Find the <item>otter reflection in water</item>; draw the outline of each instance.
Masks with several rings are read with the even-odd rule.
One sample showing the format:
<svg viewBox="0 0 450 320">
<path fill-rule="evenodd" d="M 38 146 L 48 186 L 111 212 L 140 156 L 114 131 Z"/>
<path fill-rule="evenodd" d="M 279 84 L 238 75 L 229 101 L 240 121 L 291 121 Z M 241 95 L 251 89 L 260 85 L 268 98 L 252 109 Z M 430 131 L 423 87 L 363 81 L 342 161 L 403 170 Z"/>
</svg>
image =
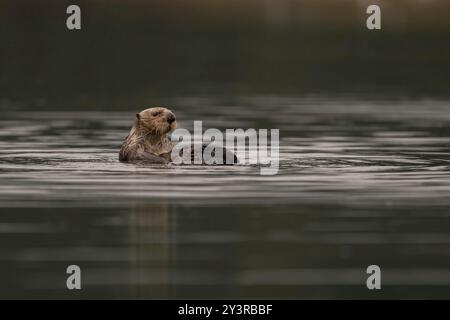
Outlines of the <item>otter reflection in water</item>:
<svg viewBox="0 0 450 320">
<path fill-rule="evenodd" d="M 169 109 L 162 107 L 156 107 L 144 110 L 137 114 L 131 130 L 123 142 L 119 155 L 119 161 L 129 162 L 144 161 L 151 163 L 168 163 L 172 161 L 171 154 L 174 144 L 170 139 L 169 135 L 177 126 L 175 115 Z M 231 152 L 224 148 L 223 157 L 223 163 L 227 165 L 226 155 Z M 234 164 L 239 163 L 234 153 L 230 156 Z M 194 158 L 194 152 L 192 152 L 191 157 Z M 203 150 L 207 146 L 202 146 Z"/>
</svg>

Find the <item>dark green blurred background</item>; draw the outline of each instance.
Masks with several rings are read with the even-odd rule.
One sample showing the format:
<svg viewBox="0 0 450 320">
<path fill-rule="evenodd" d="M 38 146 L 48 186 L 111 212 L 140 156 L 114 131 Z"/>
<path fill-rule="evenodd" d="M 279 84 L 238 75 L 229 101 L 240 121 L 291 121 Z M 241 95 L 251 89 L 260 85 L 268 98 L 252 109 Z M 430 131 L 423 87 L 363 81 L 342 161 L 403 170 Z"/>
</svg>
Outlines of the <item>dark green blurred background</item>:
<svg viewBox="0 0 450 320">
<path fill-rule="evenodd" d="M 448 98 L 450 82 L 450 2 L 445 0 L 397 0 L 393 1 L 319 0 L 200 0 L 190 1 L 174 0 L 130 1 L 104 0 L 50 1 L 1 0 L 0 5 L 0 110 L 97 110 L 137 108 L 150 105 L 170 103 L 172 97 L 187 95 L 215 95 L 229 98 L 250 94 L 317 95 L 404 98 Z M 365 28 L 366 9 L 369 4 L 379 4 L 382 9 L 382 31 L 370 31 Z M 69 31 L 66 27 L 66 7 L 71 4 L 78 4 L 82 11 L 82 31 Z"/>
</svg>

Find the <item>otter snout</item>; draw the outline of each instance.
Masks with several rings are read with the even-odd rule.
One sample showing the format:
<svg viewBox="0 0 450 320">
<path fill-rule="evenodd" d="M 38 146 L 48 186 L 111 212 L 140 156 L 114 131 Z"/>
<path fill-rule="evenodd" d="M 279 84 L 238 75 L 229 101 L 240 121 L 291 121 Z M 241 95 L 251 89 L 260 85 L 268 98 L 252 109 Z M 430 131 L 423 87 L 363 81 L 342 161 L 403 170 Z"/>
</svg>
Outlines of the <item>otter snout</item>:
<svg viewBox="0 0 450 320">
<path fill-rule="evenodd" d="M 173 124 L 171 123 L 175 122 L 176 119 L 173 113 L 170 113 L 167 118 L 167 122 L 170 124 Z"/>
</svg>

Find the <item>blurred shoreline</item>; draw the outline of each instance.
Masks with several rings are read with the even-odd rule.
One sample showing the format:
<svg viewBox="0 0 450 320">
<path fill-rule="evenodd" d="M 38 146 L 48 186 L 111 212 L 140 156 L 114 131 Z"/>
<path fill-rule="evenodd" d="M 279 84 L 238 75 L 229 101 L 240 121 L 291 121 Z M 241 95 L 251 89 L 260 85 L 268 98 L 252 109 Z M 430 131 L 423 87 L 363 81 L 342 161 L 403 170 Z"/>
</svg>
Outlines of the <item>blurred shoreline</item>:
<svg viewBox="0 0 450 320">
<path fill-rule="evenodd" d="M 65 27 L 65 9 L 70 1 L 5 1 L 0 4 L 0 35 L 2 39 L 0 58 L 0 110 L 51 110 L 102 109 L 107 106 L 118 111 L 145 105 L 166 104 L 171 98 L 185 95 L 237 97 L 242 95 L 353 96 L 359 99 L 370 99 L 377 97 L 392 99 L 449 99 L 450 80 L 450 35 L 449 2 L 436 0 L 370 1 L 296 1 L 292 0 L 202 1 L 130 1 L 126 2 L 95 0 L 77 2 L 82 9 L 82 31 L 70 32 Z M 370 31 L 365 28 L 365 9 L 369 2 L 382 7 L 382 31 Z"/>
</svg>

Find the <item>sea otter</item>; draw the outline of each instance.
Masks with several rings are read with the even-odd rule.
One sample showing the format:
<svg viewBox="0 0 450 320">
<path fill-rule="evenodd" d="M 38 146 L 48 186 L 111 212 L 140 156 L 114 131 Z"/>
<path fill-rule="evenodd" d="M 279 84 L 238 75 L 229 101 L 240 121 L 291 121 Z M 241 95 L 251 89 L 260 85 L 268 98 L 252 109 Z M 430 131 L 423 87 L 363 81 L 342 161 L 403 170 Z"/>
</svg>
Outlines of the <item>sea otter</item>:
<svg viewBox="0 0 450 320">
<path fill-rule="evenodd" d="M 130 132 L 125 139 L 119 153 L 119 160 L 124 162 L 143 161 L 147 161 L 155 163 L 166 163 L 170 162 L 170 154 L 173 147 L 172 143 L 167 135 L 176 128 L 177 124 L 175 116 L 169 109 L 162 107 L 157 107 L 144 110 L 136 114 L 136 118 Z"/>
<path fill-rule="evenodd" d="M 125 139 L 119 153 L 119 160 L 123 162 L 130 162 L 145 161 L 151 163 L 167 163 L 171 162 L 171 154 L 174 144 L 168 136 L 177 126 L 176 118 L 173 112 L 164 107 L 154 107 L 142 111 L 136 114 L 136 118 L 130 132 Z M 226 159 L 226 155 L 231 152 L 224 148 L 223 153 L 223 164 L 227 164 Z M 232 164 L 238 163 L 237 158 L 233 152 L 230 159 L 234 159 Z M 191 158 L 194 159 L 194 154 L 192 150 Z M 206 146 L 201 149 L 204 150 Z"/>
</svg>

